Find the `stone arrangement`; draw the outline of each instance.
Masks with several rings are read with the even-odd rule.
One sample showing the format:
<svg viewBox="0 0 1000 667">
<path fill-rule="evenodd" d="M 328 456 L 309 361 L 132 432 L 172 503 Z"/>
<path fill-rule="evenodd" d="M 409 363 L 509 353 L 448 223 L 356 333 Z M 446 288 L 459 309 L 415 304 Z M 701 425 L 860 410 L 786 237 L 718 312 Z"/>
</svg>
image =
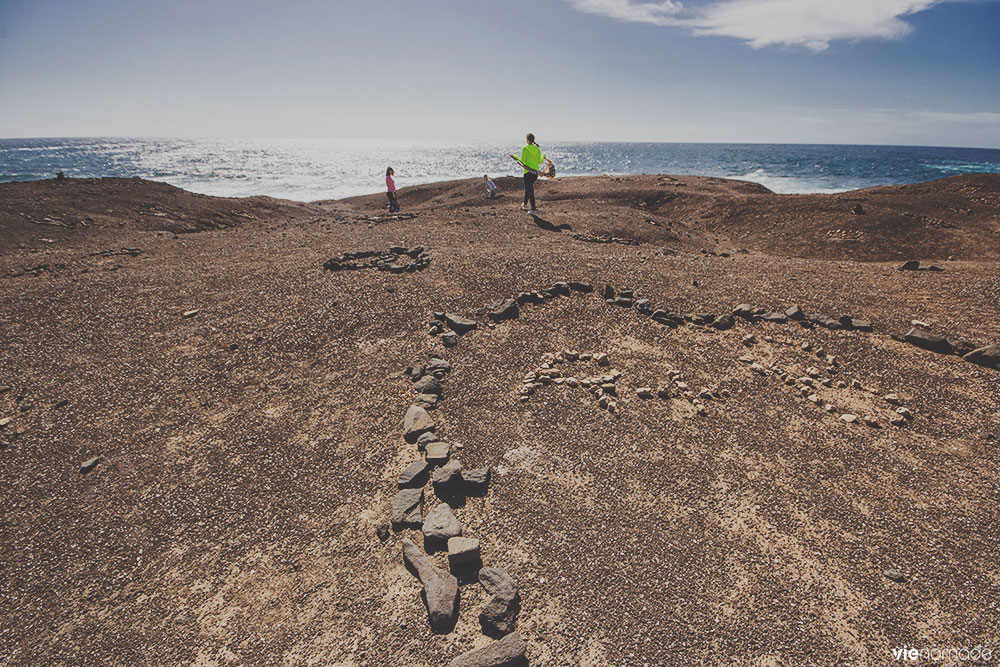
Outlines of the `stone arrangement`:
<svg viewBox="0 0 1000 667">
<path fill-rule="evenodd" d="M 407 537 L 402 540 L 403 563 L 421 582 L 431 630 L 442 635 L 451 632 L 457 623 L 460 597 L 459 576 L 475 575 L 489 597 L 479 613 L 479 621 L 484 634 L 498 640 L 487 646 L 462 654 L 452 661 L 451 665 L 491 667 L 522 664 L 525 660 L 526 643 L 515 630 L 521 601 L 517 585 L 507 572 L 500 568 L 482 567 L 479 539 L 464 534 L 462 525 L 452 508 L 463 504 L 466 498 L 486 496 L 490 480 L 491 467 L 464 469 L 459 459 L 453 456 L 453 446 L 440 438 L 437 425 L 427 411 L 437 406 L 444 381 L 451 370 L 450 362 L 432 356 L 427 362 L 411 365 L 405 372 L 417 397 L 403 418 L 403 438 L 425 454 L 404 467 L 397 477 L 397 492 L 391 503 L 391 525 L 394 530 L 421 530 L 424 540 L 423 550 Z M 438 321 L 463 332 L 474 329 L 476 322 L 449 314 L 440 314 Z M 436 566 L 424 551 L 429 553 L 447 551 L 448 570 Z M 430 485 L 437 502 L 424 514 L 425 488 Z M 388 531 L 382 528 L 378 538 L 388 540 Z"/>
<path fill-rule="evenodd" d="M 330 271 L 373 269 L 395 273 L 412 272 L 422 270 L 428 267 L 430 263 L 430 257 L 425 251 L 423 247 L 408 248 L 403 246 L 393 246 L 386 250 L 369 250 L 344 253 L 325 262 L 323 268 Z"/>
<path fill-rule="evenodd" d="M 989 368 L 1000 370 L 1000 345 L 977 346 L 969 341 L 953 337 L 947 337 L 931 333 L 928 325 L 922 322 L 914 321 L 911 329 L 903 336 L 893 335 L 895 339 L 935 353 L 946 355 L 957 355 L 972 363 Z"/>
</svg>

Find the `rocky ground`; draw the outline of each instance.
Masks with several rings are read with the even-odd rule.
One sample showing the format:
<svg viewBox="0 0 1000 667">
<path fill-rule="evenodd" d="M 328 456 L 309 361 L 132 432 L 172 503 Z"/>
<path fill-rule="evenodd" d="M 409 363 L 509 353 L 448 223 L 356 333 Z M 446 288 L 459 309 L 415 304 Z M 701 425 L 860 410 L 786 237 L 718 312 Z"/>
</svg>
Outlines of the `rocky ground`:
<svg viewBox="0 0 1000 667">
<path fill-rule="evenodd" d="M 0 185 L 0 530 L 0 665 L 463 665 L 528 663 L 534 665 L 882 665 L 895 647 L 1000 647 L 1000 441 L 1000 306 L 1000 175 L 981 175 L 831 195 L 776 196 L 758 185 L 707 178 L 658 176 L 567 178 L 538 184 L 540 220 L 520 213 L 516 179 L 500 179 L 501 199 L 487 200 L 479 179 L 400 189 L 401 215 L 386 214 L 384 195 L 315 203 L 203 197 L 144 180 L 65 180 Z M 909 259 L 941 270 L 898 270 Z"/>
</svg>

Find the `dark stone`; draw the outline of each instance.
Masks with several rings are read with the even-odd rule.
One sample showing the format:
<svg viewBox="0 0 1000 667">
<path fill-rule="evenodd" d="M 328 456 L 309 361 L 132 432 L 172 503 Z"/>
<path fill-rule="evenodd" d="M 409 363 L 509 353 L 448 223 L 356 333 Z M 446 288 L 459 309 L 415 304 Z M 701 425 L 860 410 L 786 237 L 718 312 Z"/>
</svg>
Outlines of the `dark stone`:
<svg viewBox="0 0 1000 667">
<path fill-rule="evenodd" d="M 507 299 L 499 304 L 496 308 L 487 314 L 488 318 L 495 322 L 506 320 L 514 319 L 519 316 L 519 310 L 518 305 L 515 299 Z"/>
<path fill-rule="evenodd" d="M 727 330 L 733 328 L 735 321 L 733 315 L 727 313 L 716 319 L 712 324 L 713 327 L 719 330 Z"/>
<path fill-rule="evenodd" d="M 918 347 L 941 354 L 952 354 L 954 351 L 952 344 L 948 342 L 945 338 L 931 333 L 920 328 L 914 327 L 909 330 L 904 336 L 904 340 L 909 343 Z"/>
<path fill-rule="evenodd" d="M 404 539 L 402 543 L 404 562 L 408 569 L 415 573 L 424 587 L 424 600 L 427 606 L 430 625 L 434 633 L 447 634 L 453 630 L 457 620 L 459 603 L 459 589 L 457 579 L 446 571 L 435 566 L 417 546 L 410 539 Z"/>
<path fill-rule="evenodd" d="M 408 465 L 399 473 L 397 484 L 399 488 L 422 488 L 426 482 L 429 465 L 423 460 L 415 460 Z"/>
<path fill-rule="evenodd" d="M 762 315 L 761 319 L 768 322 L 783 324 L 787 323 L 788 319 L 784 313 L 774 312 L 767 312 Z"/>
<path fill-rule="evenodd" d="M 441 335 L 441 340 L 445 347 L 449 347 L 448 348 L 456 346 L 458 342 L 457 334 L 453 331 Z"/>
<path fill-rule="evenodd" d="M 452 313 L 446 313 L 444 319 L 444 320 L 452 330 L 460 334 L 476 329 L 478 325 L 476 321 L 462 317 Z"/>
<path fill-rule="evenodd" d="M 460 536 L 462 532 L 461 525 L 449 506 L 445 503 L 441 503 L 429 511 L 423 522 L 422 529 L 425 539 L 438 546 L 443 546 L 450 537 Z"/>
<path fill-rule="evenodd" d="M 493 638 L 498 638 L 508 635 L 515 630 L 517 617 L 520 611 L 520 596 L 516 591 L 513 595 L 505 594 L 495 594 L 490 596 L 479 614 L 479 621 L 484 634 Z"/>
<path fill-rule="evenodd" d="M 514 632 L 487 646 L 467 652 L 455 658 L 449 663 L 449 667 L 518 667 L 527 664 L 526 656 L 527 644 L 518 632 Z"/>
<path fill-rule="evenodd" d="M 419 394 L 437 394 L 441 392 L 441 387 L 440 380 L 436 377 L 432 375 L 425 375 L 413 384 L 413 389 Z"/>
<path fill-rule="evenodd" d="M 96 456 L 89 459 L 80 464 L 80 473 L 85 474 L 90 472 L 96 467 L 100 460 L 100 456 Z"/>
<path fill-rule="evenodd" d="M 405 254 L 414 259 L 418 259 L 424 252 L 424 248 L 421 246 L 416 246 L 405 251 L 404 254 Z"/>
<path fill-rule="evenodd" d="M 615 298 L 615 292 L 613 288 L 606 283 L 602 291 L 602 298 L 609 300 Z"/>
<path fill-rule="evenodd" d="M 944 271 L 944 269 L 935 265 L 931 265 L 925 269 L 926 271 L 935 272 L 940 272 Z"/>
<path fill-rule="evenodd" d="M 442 466 L 437 468 L 432 472 L 431 477 L 432 482 L 436 488 L 449 489 L 455 489 L 463 482 L 461 462 L 456 459 L 451 459 Z"/>
<path fill-rule="evenodd" d="M 489 484 L 491 468 L 489 466 L 472 470 L 466 470 L 462 472 L 465 491 L 468 495 L 479 496 L 485 495 Z"/>
<path fill-rule="evenodd" d="M 451 371 L 451 364 L 442 358 L 432 357 L 427 364 L 427 371 L 439 377 Z"/>
<path fill-rule="evenodd" d="M 948 337 L 947 340 L 952 346 L 955 354 L 963 357 L 976 349 L 976 345 L 973 343 L 967 340 Z"/>
<path fill-rule="evenodd" d="M 852 213 L 856 215 L 861 215 L 865 214 L 865 210 L 860 203 L 854 206 L 852 210 Z"/>
<path fill-rule="evenodd" d="M 480 569 L 478 577 L 480 583 L 489 595 L 500 594 L 511 596 L 518 594 L 518 586 L 511 576 L 503 568 L 489 567 Z"/>
<path fill-rule="evenodd" d="M 378 538 L 381 542 L 385 542 L 389 538 L 390 534 L 389 527 L 385 524 L 379 524 L 376 528 L 376 534 Z"/>
<path fill-rule="evenodd" d="M 714 313 L 698 313 L 697 316 L 704 324 L 712 324 L 716 319 Z"/>
<path fill-rule="evenodd" d="M 435 394 L 418 394 L 414 399 L 414 404 L 425 409 L 430 410 L 436 408 L 440 399 L 439 395 Z"/>
<path fill-rule="evenodd" d="M 973 350 L 962 357 L 967 361 L 983 366 L 1000 370 L 1000 345 L 990 345 Z"/>
<path fill-rule="evenodd" d="M 894 333 L 890 333 L 890 338 L 898 342 L 907 342 L 904 336 L 899 334 Z"/>
<path fill-rule="evenodd" d="M 590 293 L 594 291 L 593 285 L 585 282 L 569 281 L 568 284 L 571 289 L 578 292 L 585 293 Z"/>
<path fill-rule="evenodd" d="M 812 314 L 808 316 L 808 320 L 816 325 L 824 327 L 831 330 L 839 330 L 843 328 L 843 326 L 839 320 L 834 318 L 817 314 Z"/>
<path fill-rule="evenodd" d="M 857 319 L 852 319 L 851 324 L 851 328 L 857 331 L 868 332 L 873 332 L 873 326 L 871 322 L 867 320 Z"/>
<path fill-rule="evenodd" d="M 407 374 L 411 380 L 411 381 L 415 382 L 423 377 L 425 373 L 425 369 L 423 365 L 419 364 L 415 364 L 407 369 Z"/>
<path fill-rule="evenodd" d="M 786 317 L 792 320 L 800 321 L 805 319 L 805 314 L 801 307 L 797 305 L 787 308 L 785 312 Z"/>
<path fill-rule="evenodd" d="M 846 316 L 841 316 L 838 320 L 843 328 L 849 330 L 853 328 L 853 321 L 851 317 L 844 315 Z"/>
<path fill-rule="evenodd" d="M 674 314 L 664 310 L 656 310 L 651 315 L 652 319 L 658 323 L 674 327 L 682 325 L 684 321 L 680 315 Z"/>
<path fill-rule="evenodd" d="M 745 319 L 750 319 L 754 317 L 754 309 L 748 304 L 744 303 L 737 306 L 733 309 L 732 314 L 735 316 L 741 317 Z"/>
<path fill-rule="evenodd" d="M 617 296 L 628 299 L 634 299 L 634 292 L 631 290 L 621 290 Z"/>
<path fill-rule="evenodd" d="M 653 309 L 650 300 L 645 298 L 639 300 L 634 303 L 639 312 L 645 315 L 652 315 Z"/>
<path fill-rule="evenodd" d="M 408 528 L 419 529 L 422 525 L 422 510 L 423 488 L 408 488 L 399 490 L 392 501 L 392 510 L 391 519 L 393 528 L 397 530 Z"/>
<path fill-rule="evenodd" d="M 400 255 L 406 253 L 408 249 L 406 246 L 390 246 L 389 251 L 394 254 Z"/>
<path fill-rule="evenodd" d="M 616 305 L 627 308 L 631 308 L 633 304 L 633 300 L 630 298 L 621 297 L 613 298 L 613 303 Z"/>
<path fill-rule="evenodd" d="M 419 449 L 423 449 L 430 443 L 439 441 L 441 439 L 432 432 L 426 432 L 417 437 L 416 443 Z"/>
<path fill-rule="evenodd" d="M 905 583 L 906 579 L 905 575 L 901 572 L 897 570 L 891 569 L 893 570 L 887 570 L 884 572 L 884 576 L 889 579 L 898 583 Z"/>
<path fill-rule="evenodd" d="M 920 262 L 917 260 L 907 260 L 903 265 L 899 267 L 898 271 L 920 271 Z"/>
<path fill-rule="evenodd" d="M 411 443 L 415 442 L 420 435 L 426 432 L 435 430 L 436 426 L 424 408 L 416 405 L 411 405 L 406 412 L 403 425 L 404 431 L 404 438 Z"/>
<path fill-rule="evenodd" d="M 560 281 L 553 284 L 550 290 L 557 295 L 566 296 L 570 295 L 571 291 L 568 283 L 564 281 Z"/>
<path fill-rule="evenodd" d="M 539 304 L 545 300 L 540 293 L 536 292 L 520 292 L 515 299 L 519 305 L 532 304 Z"/>
</svg>

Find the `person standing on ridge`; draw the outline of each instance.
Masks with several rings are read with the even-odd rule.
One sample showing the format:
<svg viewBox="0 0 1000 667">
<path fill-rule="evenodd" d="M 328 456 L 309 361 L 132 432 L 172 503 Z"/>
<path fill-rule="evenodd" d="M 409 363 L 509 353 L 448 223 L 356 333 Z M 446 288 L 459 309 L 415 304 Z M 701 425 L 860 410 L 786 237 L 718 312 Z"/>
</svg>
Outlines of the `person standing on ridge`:
<svg viewBox="0 0 1000 667">
<path fill-rule="evenodd" d="M 484 175 L 484 179 L 488 190 L 488 198 L 493 199 L 496 197 L 498 189 L 496 185 L 493 180 L 488 177 L 488 175 Z"/>
<path fill-rule="evenodd" d="M 537 216 L 534 189 L 534 184 L 538 178 L 538 172 L 545 158 L 535 140 L 533 133 L 527 133 L 526 138 L 527 144 L 523 147 L 519 161 L 524 165 L 524 198 L 521 210 L 528 211 L 529 215 Z M 530 209 L 527 207 L 530 200 Z"/>
<path fill-rule="evenodd" d="M 389 166 L 386 171 L 386 175 L 387 197 L 389 201 L 389 213 L 396 213 L 400 211 L 400 208 L 396 199 L 396 189 L 393 178 L 394 172 L 393 168 Z"/>
</svg>

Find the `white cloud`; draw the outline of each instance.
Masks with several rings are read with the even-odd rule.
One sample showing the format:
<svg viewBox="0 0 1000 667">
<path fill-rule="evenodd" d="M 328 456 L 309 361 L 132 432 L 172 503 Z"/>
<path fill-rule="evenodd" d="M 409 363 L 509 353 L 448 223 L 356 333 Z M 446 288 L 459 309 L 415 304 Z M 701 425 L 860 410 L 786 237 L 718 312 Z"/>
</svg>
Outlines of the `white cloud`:
<svg viewBox="0 0 1000 667">
<path fill-rule="evenodd" d="M 686 9 L 678 2 L 640 3 L 629 0 L 566 0 L 576 9 L 621 20 L 685 28 L 699 36 L 724 36 L 743 40 L 755 48 L 777 45 L 801 46 L 816 51 L 827 49 L 832 40 L 897 39 L 909 33 L 912 27 L 902 19 L 947 0 L 720 0 L 701 7 Z"/>
<path fill-rule="evenodd" d="M 914 114 L 923 119 L 937 121 L 969 123 L 1000 124 L 1000 113 L 994 112 L 974 112 L 966 113 L 923 111 Z"/>
<path fill-rule="evenodd" d="M 667 1 L 655 3 L 634 2 L 630 0 L 568 0 L 574 7 L 583 12 L 602 15 L 624 21 L 649 23 L 656 25 L 676 25 L 676 21 L 672 17 L 683 9 L 682 3 Z"/>
</svg>

